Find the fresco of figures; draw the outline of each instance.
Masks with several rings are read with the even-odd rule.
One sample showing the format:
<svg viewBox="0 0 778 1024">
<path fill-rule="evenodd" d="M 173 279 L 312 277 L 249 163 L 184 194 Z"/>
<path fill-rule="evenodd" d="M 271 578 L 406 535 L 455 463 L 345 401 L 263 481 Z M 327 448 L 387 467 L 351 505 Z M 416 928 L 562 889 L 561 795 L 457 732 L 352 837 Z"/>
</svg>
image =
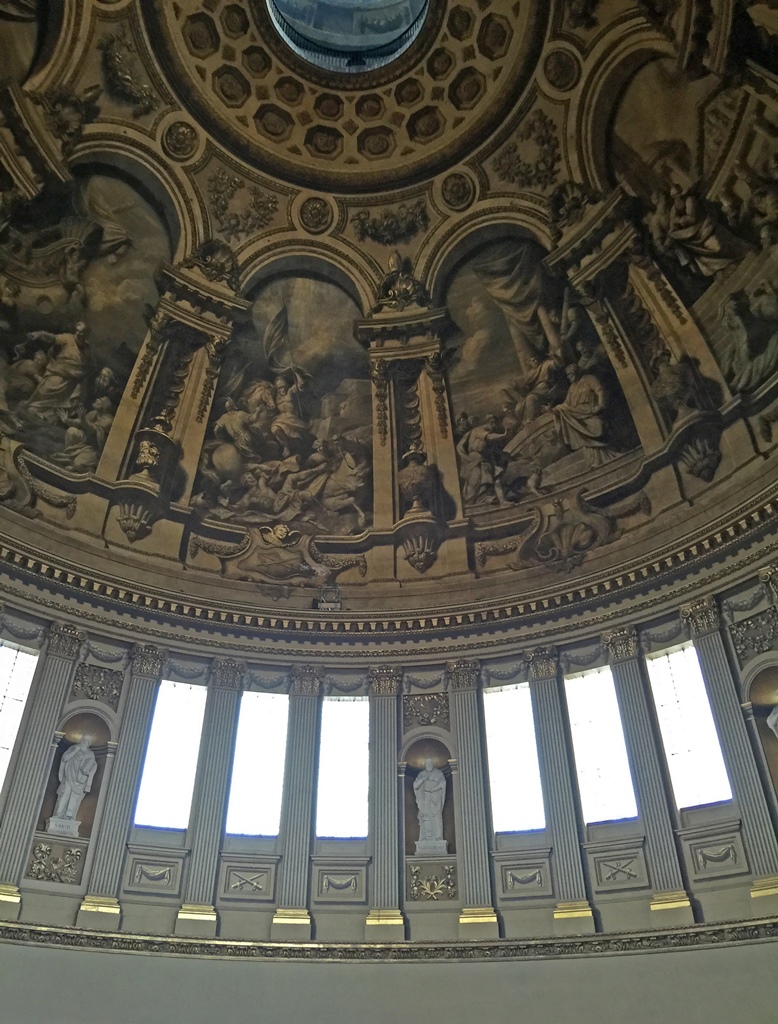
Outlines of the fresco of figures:
<svg viewBox="0 0 778 1024">
<path fill-rule="evenodd" d="M 121 180 L 96 175 L 45 190 L 38 199 L 15 206 L 13 216 L 0 228 L 0 432 L 67 470 L 82 473 L 95 471 L 119 402 L 147 329 L 146 321 L 158 298 L 152 277 L 160 262 L 171 255 L 163 223 L 145 200 Z"/>
<path fill-rule="evenodd" d="M 540 495 L 582 474 L 590 475 L 638 445 L 634 426 L 615 371 L 586 313 L 561 283 L 550 279 L 541 266 L 544 252 L 535 242 L 514 239 L 492 245 L 469 259 L 454 276 L 446 299 L 458 333 L 447 356 L 464 507 L 509 505 L 523 498 Z"/>
<path fill-rule="evenodd" d="M 361 313 L 351 298 L 336 285 L 310 277 L 284 277 L 265 284 L 254 298 L 252 324 L 231 344 L 216 393 L 192 503 L 200 515 L 220 521 L 260 527 L 283 525 L 304 534 L 360 532 L 370 524 L 372 508 L 372 426 L 371 395 L 367 354 L 353 338 L 353 323 Z"/>
<path fill-rule="evenodd" d="M 769 109 L 754 109 L 758 103 L 738 81 L 706 74 L 692 82 L 669 60 L 658 60 L 641 69 L 627 88 L 614 123 L 613 150 L 616 176 L 644 208 L 643 227 L 649 247 L 679 295 L 688 304 L 710 344 L 732 392 L 749 393 L 765 384 L 778 369 L 778 154 L 776 136 L 778 127 Z M 740 32 L 758 33 L 760 24 L 741 20 Z M 738 128 L 745 120 L 753 129 L 738 142 Z"/>
</svg>

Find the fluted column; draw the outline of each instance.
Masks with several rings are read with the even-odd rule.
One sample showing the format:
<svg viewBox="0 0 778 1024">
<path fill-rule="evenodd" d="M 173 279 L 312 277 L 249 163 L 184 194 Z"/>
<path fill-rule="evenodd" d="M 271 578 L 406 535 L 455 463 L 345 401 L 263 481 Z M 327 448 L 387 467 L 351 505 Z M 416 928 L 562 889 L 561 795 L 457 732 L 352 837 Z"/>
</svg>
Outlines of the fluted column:
<svg viewBox="0 0 778 1024">
<path fill-rule="evenodd" d="M 460 893 L 463 905 L 459 921 L 461 938 L 493 938 L 498 936 L 498 927 L 491 889 L 483 749 L 481 745 L 483 732 L 479 704 L 480 662 L 462 660 L 448 663 L 446 669 L 453 731 L 456 736 L 460 818 L 457 830 L 457 866 Z"/>
<path fill-rule="evenodd" d="M 778 895 L 778 843 L 754 758 L 735 685 L 726 656 L 723 640 L 719 631 L 719 611 L 713 600 L 708 598 L 682 609 L 681 614 L 691 635 L 698 655 L 732 788 L 740 812 L 742 833 L 754 875 L 751 896 Z"/>
<path fill-rule="evenodd" d="M 280 866 L 279 897 L 271 928 L 271 939 L 311 939 L 311 919 L 307 908 L 319 723 L 319 698 L 323 677 L 315 667 L 303 666 L 293 668 L 289 709 L 288 732 L 280 834 L 282 861 Z"/>
<path fill-rule="evenodd" d="M 81 904 L 77 921 L 78 927 L 116 928 L 121 910 L 119 896 L 127 839 L 140 781 L 140 776 L 160 677 L 166 658 L 166 653 L 151 645 L 137 645 L 132 652 L 131 674 L 114 766 L 104 804 L 88 886 L 88 892 Z"/>
<path fill-rule="evenodd" d="M 553 839 L 553 868 L 558 900 L 554 913 L 555 925 L 559 931 L 594 931 L 593 915 L 588 898 L 582 864 L 576 805 L 573 786 L 573 770 L 559 686 L 557 651 L 552 648 L 539 648 L 525 656 L 529 664 L 529 679 L 548 822 Z"/>
<path fill-rule="evenodd" d="M 224 826 L 235 739 L 245 666 L 231 659 L 213 661 L 211 668 L 189 832 L 191 845 L 189 863 L 183 903 L 176 920 L 175 934 L 206 937 L 216 935 L 217 915 L 214 905 L 214 895 L 221 842 Z"/>
<path fill-rule="evenodd" d="M 72 683 L 76 660 L 86 637 L 84 633 L 69 625 L 54 623 L 49 630 L 45 652 L 37 672 L 31 699 L 31 707 L 10 787 L 0 830 L 0 918 L 17 920 L 22 906 L 18 882 L 23 874 L 58 739 L 55 731 Z"/>
<path fill-rule="evenodd" d="M 397 764 L 398 731 L 397 702 L 402 682 L 402 669 L 381 666 L 369 670 L 370 692 L 370 823 L 369 830 L 372 847 L 371 906 L 366 922 L 366 938 L 371 941 L 391 941 L 404 939 L 404 920 L 400 908 L 399 871 L 399 845 L 400 839 Z"/>
<path fill-rule="evenodd" d="M 672 820 L 640 662 L 637 632 L 629 627 L 603 636 L 603 640 L 608 650 L 621 716 L 640 816 L 645 832 L 645 849 L 649 872 L 654 891 L 651 901 L 651 911 L 673 911 L 673 917 L 669 924 L 693 924 L 693 914 L 674 837 Z"/>
</svg>

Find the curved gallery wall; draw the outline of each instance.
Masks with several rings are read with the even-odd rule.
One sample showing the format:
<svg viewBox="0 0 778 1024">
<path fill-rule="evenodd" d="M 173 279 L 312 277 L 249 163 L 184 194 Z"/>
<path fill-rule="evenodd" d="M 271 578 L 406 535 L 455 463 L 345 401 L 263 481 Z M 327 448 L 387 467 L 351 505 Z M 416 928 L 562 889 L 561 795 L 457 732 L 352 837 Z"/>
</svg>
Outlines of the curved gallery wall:
<svg viewBox="0 0 778 1024">
<path fill-rule="evenodd" d="M 264 3 L 25 3 L 0 3 L 8 76 L 0 126 L 0 530 L 6 651 L 40 652 L 0 799 L 0 912 L 5 939 L 95 945 L 108 933 L 170 936 L 172 942 L 239 941 L 443 944 L 535 940 L 549 956 L 624 930 L 651 933 L 662 948 L 687 943 L 763 940 L 773 925 L 729 933 L 719 922 L 771 917 L 777 897 L 774 609 L 776 367 L 775 60 L 771 21 L 759 7 L 598 3 L 515 6 L 509 18 L 492 4 L 433 2 L 416 39 L 385 67 L 341 74 L 305 63 L 276 35 Z M 252 776 L 236 760 L 245 708 L 270 693 L 287 708 L 287 742 L 258 774 L 278 794 L 277 825 L 228 831 L 234 783 Z M 145 808 L 189 763 L 192 777 L 182 821 L 157 821 Z M 320 825 L 324 795 L 342 811 L 362 806 L 361 826 Z M 201 718 L 187 714 L 160 725 L 167 693 L 189 693 Z M 326 725 L 337 706 L 363 724 L 339 746 Z M 668 657 L 688 659 L 669 675 L 675 698 L 662 697 L 655 674 Z M 524 709 L 497 743 L 500 700 Z M 720 788 L 684 790 L 678 764 L 702 780 Z"/>
</svg>

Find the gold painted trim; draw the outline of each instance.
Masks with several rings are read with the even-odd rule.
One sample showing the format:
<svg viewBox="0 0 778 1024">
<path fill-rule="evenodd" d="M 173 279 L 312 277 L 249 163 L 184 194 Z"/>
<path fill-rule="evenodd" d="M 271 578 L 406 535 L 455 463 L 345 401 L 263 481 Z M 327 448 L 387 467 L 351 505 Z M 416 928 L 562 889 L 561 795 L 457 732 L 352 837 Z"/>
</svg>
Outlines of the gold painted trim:
<svg viewBox="0 0 778 1024">
<path fill-rule="evenodd" d="M 21 904 L 21 896 L 20 891 L 17 886 L 8 884 L 0 884 L 0 901 L 18 904 Z"/>
<path fill-rule="evenodd" d="M 89 912 L 97 912 L 109 914 L 120 915 L 121 909 L 119 902 L 116 898 L 93 895 L 86 895 L 80 906 L 79 910 Z"/>
<path fill-rule="evenodd" d="M 557 903 L 552 916 L 556 920 L 561 920 L 579 918 L 592 918 L 592 911 L 590 905 L 585 901 L 565 901 Z"/>
<path fill-rule="evenodd" d="M 752 883 L 751 890 L 751 897 L 756 898 L 764 896 L 778 895 L 778 876 L 766 876 L 764 877 L 755 879 Z"/>
<path fill-rule="evenodd" d="M 177 915 L 177 920 L 217 922 L 217 914 L 215 908 L 210 905 L 188 904 L 183 904 Z"/>
<path fill-rule="evenodd" d="M 691 908 L 691 904 L 688 896 L 684 890 L 672 891 L 655 893 L 651 898 L 650 907 L 651 911 Z"/>
<path fill-rule="evenodd" d="M 470 908 L 466 907 L 461 910 L 459 919 L 459 923 L 463 925 L 474 924 L 497 924 L 497 915 L 492 907 L 474 907 Z"/>
<path fill-rule="evenodd" d="M 402 913 L 398 910 L 383 910 L 371 909 L 366 920 L 366 925 L 400 926 L 404 928 L 405 923 Z"/>
<path fill-rule="evenodd" d="M 306 909 L 288 908 L 278 908 L 275 912 L 272 921 L 273 924 L 286 925 L 304 925 L 308 926 L 312 923 L 309 913 Z"/>
</svg>

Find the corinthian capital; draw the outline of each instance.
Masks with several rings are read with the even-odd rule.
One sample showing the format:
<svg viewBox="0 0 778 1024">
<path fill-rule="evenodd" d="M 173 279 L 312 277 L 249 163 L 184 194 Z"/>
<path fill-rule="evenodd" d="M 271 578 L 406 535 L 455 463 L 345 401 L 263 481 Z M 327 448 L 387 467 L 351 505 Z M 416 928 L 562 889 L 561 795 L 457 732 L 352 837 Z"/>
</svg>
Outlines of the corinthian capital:
<svg viewBox="0 0 778 1024">
<path fill-rule="evenodd" d="M 395 695 L 400 691 L 403 675 L 403 669 L 389 666 L 372 667 L 368 673 L 371 693 L 378 696 L 390 696 Z"/>
<path fill-rule="evenodd" d="M 152 678 L 159 678 L 167 658 L 166 652 L 152 645 L 135 645 L 132 651 L 132 674 Z"/>
<path fill-rule="evenodd" d="M 316 696 L 320 693 L 323 683 L 323 675 L 318 667 L 306 665 L 304 666 L 294 666 L 291 673 L 291 693 L 295 695 L 304 696 Z"/>
<path fill-rule="evenodd" d="M 48 642 L 48 654 L 70 660 L 75 660 L 78 656 L 81 646 L 86 640 L 86 634 L 72 625 L 60 623 L 53 623 L 49 629 Z"/>
<path fill-rule="evenodd" d="M 232 659 L 217 659 L 211 663 L 211 679 L 214 687 L 223 689 L 242 690 L 246 666 Z"/>
<path fill-rule="evenodd" d="M 449 662 L 446 666 L 446 675 L 449 688 L 455 690 L 464 690 L 475 689 L 479 686 L 481 677 L 481 668 L 479 660 L 458 660 Z"/>
<path fill-rule="evenodd" d="M 536 648 L 534 651 L 525 653 L 525 659 L 528 663 L 530 678 L 536 680 L 555 678 L 557 674 L 558 662 L 558 652 L 554 646 Z"/>
<path fill-rule="evenodd" d="M 692 638 L 715 632 L 719 626 L 719 610 L 712 597 L 707 597 L 681 608 L 681 617 Z"/>
<path fill-rule="evenodd" d="M 626 627 L 602 636 L 603 642 L 607 648 L 611 663 L 638 658 L 638 640 L 637 633 L 634 627 Z"/>
</svg>

